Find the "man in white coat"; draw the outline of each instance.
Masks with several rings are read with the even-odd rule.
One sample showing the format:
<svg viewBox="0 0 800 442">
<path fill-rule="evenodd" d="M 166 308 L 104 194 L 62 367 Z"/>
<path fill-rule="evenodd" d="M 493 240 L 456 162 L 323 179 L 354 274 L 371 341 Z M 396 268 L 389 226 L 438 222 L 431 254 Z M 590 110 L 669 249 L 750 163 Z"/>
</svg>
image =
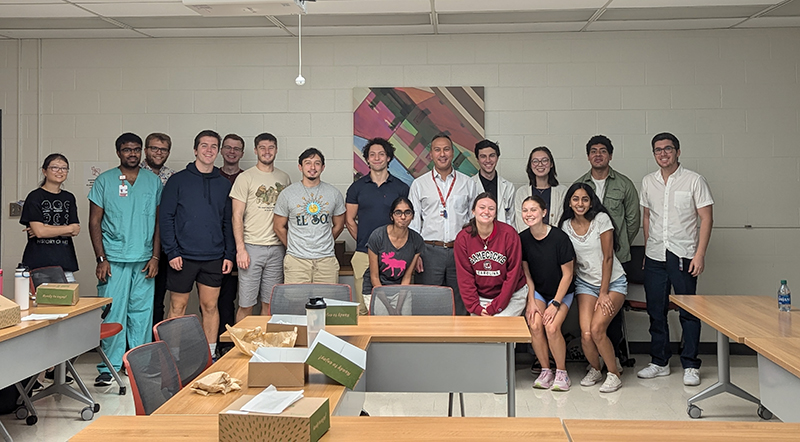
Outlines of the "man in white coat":
<svg viewBox="0 0 800 442">
<path fill-rule="evenodd" d="M 499 145 L 495 142 L 485 139 L 476 144 L 474 151 L 480 167 L 479 173 L 472 177 L 477 184 L 479 193 L 484 192 L 492 193 L 495 197 L 498 205 L 497 210 L 497 220 L 508 224 L 515 227 L 515 218 L 514 201 L 515 189 L 513 184 L 500 176 L 496 171 L 496 167 L 499 159 L 500 153 Z"/>
</svg>

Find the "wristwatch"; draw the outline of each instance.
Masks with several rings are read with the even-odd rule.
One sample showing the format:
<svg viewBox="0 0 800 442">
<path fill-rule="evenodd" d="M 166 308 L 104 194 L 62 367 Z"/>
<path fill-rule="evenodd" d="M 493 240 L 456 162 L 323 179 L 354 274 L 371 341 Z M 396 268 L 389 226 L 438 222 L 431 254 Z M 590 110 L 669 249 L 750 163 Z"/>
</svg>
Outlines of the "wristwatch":
<svg viewBox="0 0 800 442">
<path fill-rule="evenodd" d="M 561 304 L 562 303 L 554 299 L 551 302 L 552 305 L 556 306 L 557 309 L 560 308 Z"/>
<path fill-rule="evenodd" d="M 101 255 L 96 258 L 96 262 L 99 264 L 105 261 L 107 261 L 106 260 L 105 256 Z"/>
</svg>

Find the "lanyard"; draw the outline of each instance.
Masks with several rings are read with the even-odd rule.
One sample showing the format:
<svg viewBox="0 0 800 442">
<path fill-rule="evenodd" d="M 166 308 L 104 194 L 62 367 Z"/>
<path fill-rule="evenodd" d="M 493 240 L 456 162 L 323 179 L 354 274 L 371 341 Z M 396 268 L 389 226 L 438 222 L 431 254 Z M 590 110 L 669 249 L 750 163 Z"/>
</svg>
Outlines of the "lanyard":
<svg viewBox="0 0 800 442">
<path fill-rule="evenodd" d="M 442 205 L 443 209 L 446 209 L 446 202 L 450 195 L 453 189 L 456 179 L 455 170 L 452 171 L 453 175 L 453 180 L 447 193 L 447 197 L 443 197 L 441 190 L 436 182 L 435 177 L 434 170 L 431 171 L 433 181 L 439 195 L 440 201 Z"/>
</svg>

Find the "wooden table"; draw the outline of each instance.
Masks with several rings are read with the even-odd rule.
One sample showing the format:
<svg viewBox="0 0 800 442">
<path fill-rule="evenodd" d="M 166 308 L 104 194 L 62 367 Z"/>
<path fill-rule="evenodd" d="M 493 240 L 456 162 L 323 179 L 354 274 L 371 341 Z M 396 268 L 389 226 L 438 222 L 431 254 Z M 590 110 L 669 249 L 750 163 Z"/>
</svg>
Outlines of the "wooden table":
<svg viewBox="0 0 800 442">
<path fill-rule="evenodd" d="M 800 338 L 773 337 L 769 338 L 760 337 L 756 338 L 749 337 L 744 340 L 746 345 L 758 352 L 758 369 L 761 403 L 772 412 L 785 422 L 800 422 L 800 407 L 798 407 L 798 397 L 800 397 Z M 796 312 L 785 312 L 783 320 L 787 322 Z"/>
<path fill-rule="evenodd" d="M 36 400 L 55 393 L 71 397 L 94 407 L 94 402 L 87 391 L 80 392 L 65 384 L 65 367 L 64 362 L 97 347 L 100 341 L 101 307 L 112 302 L 110 298 L 84 297 L 74 306 L 55 306 L 45 305 L 32 308 L 21 313 L 23 317 L 33 314 L 68 314 L 63 318 L 54 320 L 26 321 L 11 327 L 0 329 L 0 360 L 5 361 L 0 372 L 0 388 L 15 384 L 26 378 L 55 366 L 55 382 L 31 399 Z M 0 435 L 6 432 L 0 423 Z M 81 379 L 77 378 L 75 382 L 80 385 Z M 32 414 L 36 410 L 29 410 Z"/>
<path fill-rule="evenodd" d="M 331 416 L 331 429 L 321 438 L 322 442 L 418 441 L 423 442 L 483 442 L 489 440 L 508 442 L 553 441 L 566 442 L 568 439 L 560 420 L 556 418 L 477 418 L 415 417 L 349 417 Z M 76 442 L 95 442 L 101 440 L 120 442 L 145 441 L 171 442 L 175 441 L 218 442 L 218 415 L 153 416 L 102 416 L 69 440 Z"/>
<path fill-rule="evenodd" d="M 636 420 L 581 420 L 565 419 L 563 423 L 571 440 L 575 442 L 611 442 L 630 441 L 671 442 L 680 441 L 727 442 L 735 440 L 745 440 L 749 442 L 765 442 L 796 441 L 800 434 L 800 424 L 792 424 L 773 422 L 720 422 L 698 421 L 658 421 Z"/>
<path fill-rule="evenodd" d="M 530 342 L 530 334 L 523 317 L 411 316 L 361 316 L 357 326 L 327 326 L 326 330 L 368 351 L 365 391 L 449 392 L 454 391 L 471 392 L 478 388 L 493 392 L 501 391 L 508 393 L 508 417 L 515 416 L 515 343 Z M 204 397 L 191 393 L 182 391 L 157 410 L 155 414 L 217 413 L 241 395 L 235 393 L 226 397 L 213 396 Z M 344 395 L 344 389 L 311 368 L 309 382 L 305 387 L 307 396 L 326 396 L 330 398 L 331 409 L 335 410 Z M 442 361 L 458 364 L 457 357 L 470 358 L 469 352 L 481 352 L 480 365 L 494 364 L 503 371 L 505 379 L 495 379 L 492 384 L 480 370 L 464 370 L 463 364 L 456 370 L 448 372 L 435 366 Z M 209 368 L 208 372 L 223 370 L 247 382 L 247 357 L 232 351 Z M 239 322 L 236 327 L 253 328 L 260 326 L 266 329 L 269 316 L 250 316 Z M 247 389 L 246 394 L 254 394 L 261 389 Z M 229 341 L 230 337 L 225 332 L 220 339 Z M 480 382 L 474 380 L 474 376 L 481 376 Z M 192 406 L 186 407 L 187 399 Z"/>
<path fill-rule="evenodd" d="M 729 393 L 759 405 L 758 415 L 768 420 L 773 415 L 757 398 L 730 382 L 729 338 L 738 343 L 744 343 L 749 338 L 800 337 L 800 318 L 792 324 L 791 317 L 794 313 L 782 313 L 778 311 L 775 298 L 764 296 L 694 295 L 672 295 L 669 299 L 688 312 L 717 330 L 718 382 L 692 397 L 688 399 L 687 413 L 694 418 L 700 417 L 702 410 L 694 404 L 699 401 L 724 393 Z"/>
</svg>

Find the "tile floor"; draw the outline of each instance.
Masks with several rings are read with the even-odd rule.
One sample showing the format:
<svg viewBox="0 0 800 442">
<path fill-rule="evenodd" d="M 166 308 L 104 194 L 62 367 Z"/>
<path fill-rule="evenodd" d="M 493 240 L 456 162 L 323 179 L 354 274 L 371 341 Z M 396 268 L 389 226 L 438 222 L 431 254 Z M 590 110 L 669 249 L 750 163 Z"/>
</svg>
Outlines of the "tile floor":
<svg viewBox="0 0 800 442">
<path fill-rule="evenodd" d="M 704 364 L 700 371 L 702 379 L 700 387 L 685 387 L 682 383 L 682 371 L 675 357 L 672 376 L 646 380 L 637 379 L 635 371 L 646 365 L 648 357 L 636 354 L 637 368 L 626 368 L 622 376 L 623 387 L 615 393 L 603 394 L 598 393 L 599 386 L 582 387 L 578 384 L 585 372 L 585 364 L 575 363 L 567 365 L 572 381 L 572 389 L 568 392 L 555 392 L 532 389 L 533 379 L 527 366 L 517 365 L 517 416 L 573 418 L 689 420 L 686 411 L 686 399 L 716 381 L 716 357 L 709 355 L 703 356 Z M 65 441 L 91 422 L 81 421 L 79 414 L 84 405 L 70 399 L 50 397 L 35 404 L 39 415 L 39 422 L 32 427 L 10 415 L 0 416 L 0 419 L 16 442 Z M 447 412 L 448 394 L 368 393 L 363 407 L 373 415 L 445 416 Z M 96 374 L 95 365 L 100 359 L 95 353 L 89 353 L 79 358 L 76 367 L 97 401 L 102 405 L 98 415 L 134 415 L 134 406 L 131 392 L 119 397 L 117 386 L 97 388 L 92 386 Z M 730 395 L 721 395 L 699 403 L 705 420 L 718 420 L 758 421 L 755 405 Z M 506 395 L 474 394 L 465 394 L 466 416 L 506 416 Z M 755 356 L 731 356 L 732 381 L 752 394 L 758 397 L 757 362 Z M 453 414 L 458 414 L 458 400 Z"/>
</svg>

